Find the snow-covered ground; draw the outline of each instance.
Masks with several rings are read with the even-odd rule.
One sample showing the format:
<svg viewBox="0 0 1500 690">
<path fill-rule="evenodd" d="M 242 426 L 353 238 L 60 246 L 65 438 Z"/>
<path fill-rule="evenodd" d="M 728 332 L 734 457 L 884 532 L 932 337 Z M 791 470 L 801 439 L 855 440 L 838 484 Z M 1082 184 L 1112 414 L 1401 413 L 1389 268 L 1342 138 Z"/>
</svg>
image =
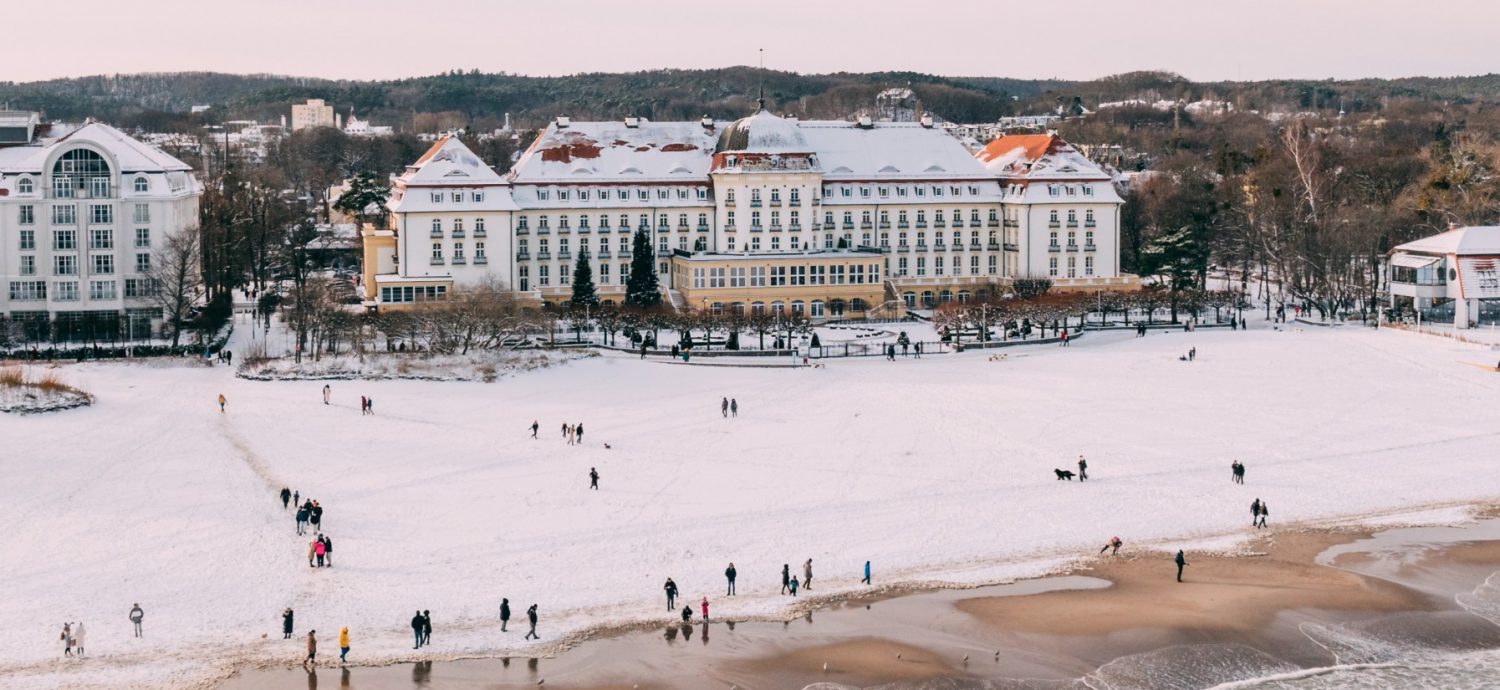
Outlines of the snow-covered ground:
<svg viewBox="0 0 1500 690">
<path fill-rule="evenodd" d="M 1092 334 L 1068 348 L 1034 345 L 992 362 L 984 352 L 888 362 L 878 358 L 832 360 L 821 370 L 677 366 L 608 354 L 485 383 L 399 381 L 333 382 L 333 406 L 321 404 L 322 382 L 257 382 L 234 378 L 230 368 L 104 363 L 66 367 L 64 379 L 98 397 L 89 408 L 28 418 L 0 417 L 0 617 L 9 628 L 0 663 L 5 687 L 207 686 L 239 664 L 299 662 L 307 629 L 318 629 L 325 658 L 332 658 L 338 627 L 350 626 L 357 663 L 524 652 L 524 609 L 539 603 L 543 645 L 596 625 L 667 617 L 660 585 L 672 576 L 689 602 L 709 595 L 718 617 L 774 616 L 794 602 L 779 595 L 780 566 L 815 560 L 814 596 L 855 590 L 861 565 L 871 559 L 877 584 L 972 583 L 1043 574 L 1094 552 L 1113 534 L 1133 549 L 1206 542 L 1247 529 L 1250 500 L 1266 500 L 1273 524 L 1492 500 L 1500 495 L 1500 377 L 1486 348 L 1392 330 L 1311 329 Z M 310 570 L 291 516 L 275 495 L 283 485 L 322 502 L 336 567 Z M 57 633 L 65 620 L 86 622 L 88 660 L 63 659 Z M 408 621 L 417 608 L 433 611 L 433 645 L 411 651 Z M 1089 459 L 1089 482 L 1056 482 L 1052 468 L 1074 469 L 1080 452 Z M 567 446 L 558 433 L 562 422 L 583 422 L 585 445 Z M 144 639 L 133 639 L 126 613 L 136 601 L 146 610 Z M 722 572 L 730 560 L 738 566 L 740 597 L 725 599 Z M 495 610 L 504 595 L 517 614 L 508 634 L 499 633 Z M 280 611 L 296 609 L 297 639 L 280 640 Z M 1249 466 L 1245 486 L 1228 481 L 1233 457 Z M 721 396 L 739 400 L 738 419 L 720 417 Z M 358 414 L 360 395 L 374 397 L 376 416 Z M 600 492 L 586 489 L 590 466 L 602 474 Z M 1199 350 L 1194 364 L 1176 359 L 1191 345 Z M 526 429 L 535 418 L 543 429 L 535 441 Z M 213 401 L 221 391 L 229 400 L 223 415 Z"/>
</svg>

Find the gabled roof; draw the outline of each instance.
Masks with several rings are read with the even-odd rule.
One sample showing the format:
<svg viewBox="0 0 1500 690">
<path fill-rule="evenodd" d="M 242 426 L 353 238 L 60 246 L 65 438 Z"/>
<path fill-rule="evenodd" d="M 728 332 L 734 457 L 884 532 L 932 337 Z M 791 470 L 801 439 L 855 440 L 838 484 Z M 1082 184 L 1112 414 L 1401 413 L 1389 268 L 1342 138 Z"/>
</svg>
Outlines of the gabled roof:
<svg viewBox="0 0 1500 690">
<path fill-rule="evenodd" d="M 437 140 L 399 179 L 406 186 L 433 186 L 456 185 L 463 186 L 504 184 L 504 180 L 456 137 L 445 135 Z"/>
<path fill-rule="evenodd" d="M 1454 228 L 1444 232 L 1397 246 L 1391 252 L 1412 252 L 1426 254 L 1469 256 L 1478 255 L 1500 255 L 1500 226 L 1475 226 Z"/>
<path fill-rule="evenodd" d="M 1075 148 L 1054 134 L 1006 135 L 992 141 L 975 156 L 987 169 L 1003 178 L 1023 178 L 1027 180 L 1077 180 L 1110 179 L 1109 175 Z"/>
</svg>

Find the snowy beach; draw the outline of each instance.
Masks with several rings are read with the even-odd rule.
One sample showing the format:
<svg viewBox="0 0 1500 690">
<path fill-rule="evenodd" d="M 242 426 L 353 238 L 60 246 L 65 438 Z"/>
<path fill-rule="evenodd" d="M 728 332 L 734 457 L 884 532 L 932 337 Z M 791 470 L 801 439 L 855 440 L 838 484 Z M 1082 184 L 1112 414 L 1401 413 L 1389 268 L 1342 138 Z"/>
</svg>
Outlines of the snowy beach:
<svg viewBox="0 0 1500 690">
<path fill-rule="evenodd" d="M 322 382 L 265 382 L 237 379 L 227 367 L 107 364 L 62 367 L 64 380 L 96 397 L 89 408 L 25 418 L 0 417 L 7 450 L 0 466 L 0 578 L 7 586 L 0 613 L 21 632 L 0 652 L 0 669 L 10 687 L 208 687 L 244 666 L 296 664 L 308 628 L 330 641 L 347 624 L 353 636 L 352 663 L 536 654 L 601 628 L 668 619 L 661 583 L 673 577 L 687 603 L 708 596 L 719 619 L 778 618 L 807 601 L 779 595 L 781 564 L 817 564 L 813 598 L 858 592 L 861 564 L 872 561 L 877 586 L 973 585 L 1043 575 L 1090 557 L 1114 534 L 1133 552 L 1224 542 L 1249 531 L 1248 505 L 1258 497 L 1271 507 L 1271 525 L 1494 501 L 1500 470 L 1492 463 L 1500 411 L 1500 379 L 1489 349 L 1430 336 L 1351 328 L 1090 335 L 1069 347 L 1020 347 L 998 362 L 982 352 L 889 362 L 876 358 L 837 360 L 818 370 L 674 366 L 611 354 L 483 383 L 398 381 L 332 382 L 332 405 L 322 404 Z M 333 568 L 307 568 L 306 545 L 276 494 L 284 485 L 325 506 L 323 528 L 338 544 Z M 91 631 L 88 659 L 63 659 L 56 629 L 82 619 Z M 414 652 L 406 622 L 415 608 L 433 611 L 433 645 Z M 540 644 L 524 644 L 524 609 L 535 602 L 541 611 Z M 1089 482 L 1057 482 L 1053 468 L 1073 469 L 1080 453 L 1089 460 Z M 144 638 L 133 639 L 126 613 L 138 601 L 145 611 Z M 586 426 L 584 444 L 570 447 L 558 433 L 563 422 Z M 280 640 L 280 611 L 296 609 L 297 636 Z M 741 595 L 725 598 L 722 571 L 733 560 Z M 496 611 L 505 596 L 517 614 L 501 634 Z M 1245 486 L 1229 482 L 1233 458 L 1249 467 Z M 738 418 L 720 415 L 722 397 L 738 401 Z M 374 416 L 358 413 L 361 395 L 375 399 Z M 599 492 L 587 490 L 590 467 L 601 475 Z M 1196 346 L 1196 362 L 1178 360 Z"/>
</svg>

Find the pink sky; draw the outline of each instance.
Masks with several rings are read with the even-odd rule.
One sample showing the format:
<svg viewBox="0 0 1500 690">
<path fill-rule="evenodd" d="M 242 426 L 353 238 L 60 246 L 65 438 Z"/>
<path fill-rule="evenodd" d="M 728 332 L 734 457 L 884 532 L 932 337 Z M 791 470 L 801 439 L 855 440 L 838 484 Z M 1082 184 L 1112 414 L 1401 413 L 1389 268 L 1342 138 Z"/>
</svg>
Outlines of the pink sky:
<svg viewBox="0 0 1500 690">
<path fill-rule="evenodd" d="M 515 2 L 496 0 L 255 0 L 232 2 L 185 0 L 74 0 L 48 18 L 5 31 L 3 80 L 20 81 L 105 73 L 199 70 L 365 79 L 419 76 L 457 68 L 539 75 L 756 64 L 756 48 L 766 49 L 766 67 L 803 72 L 906 70 L 947 75 L 1085 79 L 1140 69 L 1169 69 L 1196 80 L 1478 75 L 1500 69 L 1491 34 L 1500 21 L 1500 2 L 1489 0 L 1237 0 L 1077 0 L 900 2 L 823 0 L 554 0 Z"/>
</svg>

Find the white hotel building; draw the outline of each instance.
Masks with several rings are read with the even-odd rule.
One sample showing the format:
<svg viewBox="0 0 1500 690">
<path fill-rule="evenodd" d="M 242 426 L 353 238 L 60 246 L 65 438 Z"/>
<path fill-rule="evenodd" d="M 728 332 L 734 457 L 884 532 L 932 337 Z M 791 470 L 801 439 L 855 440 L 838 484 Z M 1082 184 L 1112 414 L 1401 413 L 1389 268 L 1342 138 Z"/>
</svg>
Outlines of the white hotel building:
<svg viewBox="0 0 1500 690">
<path fill-rule="evenodd" d="M 0 313 L 24 325 L 32 339 L 64 341 L 134 339 L 149 338 L 161 324 L 161 309 L 154 304 L 149 276 L 154 251 L 168 235 L 197 229 L 200 186 L 188 165 L 107 125 L 92 122 L 79 126 L 42 123 L 35 113 L 0 112 L 0 261 Z"/>
<path fill-rule="evenodd" d="M 1118 198 L 1106 174 L 1054 136 L 1002 138 L 976 156 L 926 118 L 908 123 L 794 120 L 762 111 L 737 121 L 653 122 L 631 117 L 619 122 L 574 122 L 562 116 L 548 126 L 503 179 L 454 138 L 441 139 L 399 179 L 391 197 L 391 228 L 366 232 L 366 296 L 370 307 L 438 297 L 453 287 L 493 279 L 539 300 L 562 301 L 570 296 L 571 272 L 580 253 L 587 253 L 602 300 L 622 300 L 635 230 L 649 232 L 660 279 L 670 301 L 679 306 L 733 309 L 802 309 L 815 318 L 970 299 L 979 290 L 1023 276 L 1050 276 L 1061 289 L 1131 288 L 1136 280 L 1118 273 Z"/>
</svg>

